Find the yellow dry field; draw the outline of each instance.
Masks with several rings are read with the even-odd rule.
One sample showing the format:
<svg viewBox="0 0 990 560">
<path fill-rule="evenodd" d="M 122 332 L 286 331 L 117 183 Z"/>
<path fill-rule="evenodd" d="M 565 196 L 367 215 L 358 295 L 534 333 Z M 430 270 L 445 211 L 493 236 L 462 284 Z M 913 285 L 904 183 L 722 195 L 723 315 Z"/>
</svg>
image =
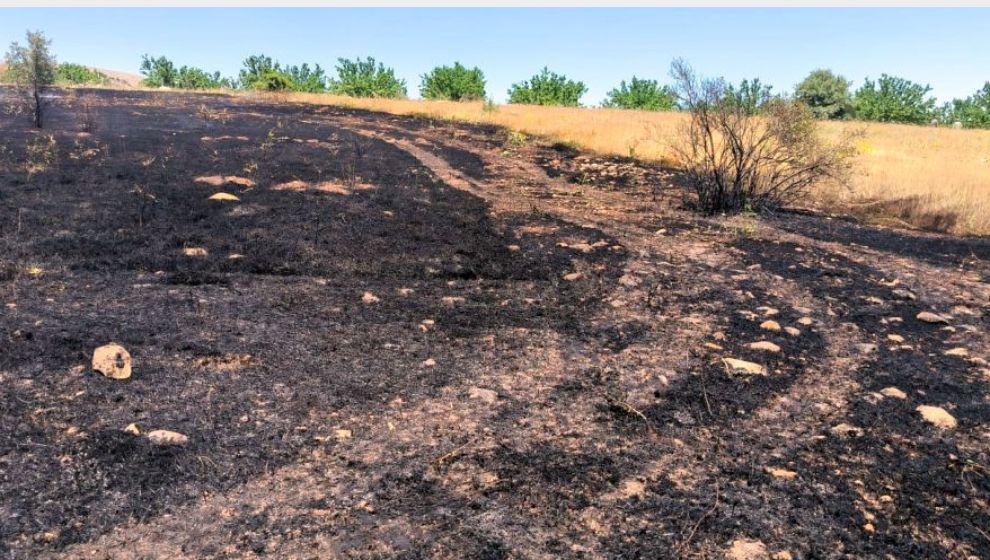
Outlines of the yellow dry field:
<svg viewBox="0 0 990 560">
<path fill-rule="evenodd" d="M 839 138 L 846 130 L 859 129 L 865 132 L 856 142 L 857 155 L 855 172 L 850 185 L 846 189 L 828 188 L 816 193 L 816 203 L 820 206 L 854 214 L 877 222 L 949 232 L 962 235 L 990 235 L 990 130 L 960 130 L 920 126 L 851 122 L 827 122 L 822 125 L 825 137 Z M 315 94 L 289 94 L 280 97 L 290 101 L 346 106 L 398 114 L 495 124 L 526 133 L 547 137 L 601 153 L 628 156 L 671 163 L 671 147 L 685 116 L 681 114 L 599 109 L 501 105 L 487 112 L 483 104 L 405 100 L 365 99 Z"/>
</svg>

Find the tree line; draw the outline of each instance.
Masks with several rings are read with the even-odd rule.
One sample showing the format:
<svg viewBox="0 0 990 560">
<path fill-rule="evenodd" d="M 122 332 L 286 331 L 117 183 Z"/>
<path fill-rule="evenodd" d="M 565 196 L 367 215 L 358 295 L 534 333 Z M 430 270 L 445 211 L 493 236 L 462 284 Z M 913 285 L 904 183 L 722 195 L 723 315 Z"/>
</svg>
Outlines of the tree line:
<svg viewBox="0 0 990 560">
<path fill-rule="evenodd" d="M 758 79 L 744 80 L 737 84 L 725 83 L 721 90 L 728 100 L 750 114 L 762 113 L 772 99 L 788 98 L 805 104 L 816 118 L 920 124 L 956 124 L 968 128 L 990 128 L 990 81 L 970 96 L 939 105 L 930 94 L 932 87 L 883 73 L 876 81 L 868 78 L 853 92 L 851 81 L 827 69 L 815 69 L 789 93 L 774 93 L 772 86 Z M 394 69 L 370 57 L 353 59 L 339 58 L 332 77 L 318 64 L 285 65 L 263 54 L 246 57 L 237 77 L 227 77 L 192 66 L 178 66 L 165 56 L 143 55 L 140 68 L 144 86 L 183 89 L 232 89 L 326 93 L 359 97 L 403 98 L 408 95 L 406 82 L 396 76 Z M 5 81 L 17 81 L 41 45 L 50 67 L 50 83 L 58 85 L 108 85 L 110 80 L 103 73 L 78 64 L 57 64 L 48 50 L 49 42 L 41 32 L 29 32 L 26 47 L 14 42 L 6 58 Z M 437 67 L 421 76 L 419 91 L 421 97 L 430 100 L 471 101 L 487 99 L 486 79 L 481 69 L 456 63 Z M 581 98 L 588 92 L 585 84 L 544 68 L 529 79 L 512 84 L 508 92 L 508 103 L 573 107 L 581 106 Z M 661 111 L 685 110 L 685 105 L 673 88 L 656 80 L 633 77 L 608 92 L 601 106 L 610 108 Z"/>
</svg>

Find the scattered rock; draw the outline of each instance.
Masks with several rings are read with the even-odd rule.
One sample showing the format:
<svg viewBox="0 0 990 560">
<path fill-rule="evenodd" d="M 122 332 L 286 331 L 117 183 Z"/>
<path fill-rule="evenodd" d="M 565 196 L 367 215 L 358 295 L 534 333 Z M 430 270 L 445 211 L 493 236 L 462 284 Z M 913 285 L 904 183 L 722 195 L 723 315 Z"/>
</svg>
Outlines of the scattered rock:
<svg viewBox="0 0 990 560">
<path fill-rule="evenodd" d="M 907 398 L 906 393 L 899 389 L 895 387 L 886 387 L 879 392 L 886 397 L 889 397 L 903 400 Z"/>
<path fill-rule="evenodd" d="M 781 551 L 774 553 L 771 557 L 772 560 L 792 560 L 793 558 L 792 554 L 788 551 Z"/>
<path fill-rule="evenodd" d="M 362 296 L 362 302 L 369 305 L 378 303 L 380 302 L 380 298 L 376 296 L 371 292 L 366 291 Z"/>
<path fill-rule="evenodd" d="M 765 306 L 756 307 L 756 311 L 760 312 L 765 316 L 775 316 L 780 312 L 776 309 L 771 307 Z"/>
<path fill-rule="evenodd" d="M 754 375 L 766 375 L 766 368 L 762 365 L 742 360 L 731 358 L 723 358 L 723 362 L 730 371 L 730 373 L 738 373 Z"/>
<path fill-rule="evenodd" d="M 747 346 L 751 349 L 766 351 L 766 352 L 777 353 L 781 351 L 780 347 L 774 343 L 767 341 L 759 341 L 757 342 L 751 343 Z"/>
<path fill-rule="evenodd" d="M 800 318 L 796 321 L 803 326 L 809 326 L 813 324 L 813 319 L 810 317 L 805 316 Z"/>
<path fill-rule="evenodd" d="M 727 560 L 765 560 L 768 556 L 768 552 L 766 546 L 760 541 L 745 539 L 738 539 L 733 541 L 730 547 L 726 553 Z"/>
<path fill-rule="evenodd" d="M 784 330 L 787 334 L 791 336 L 796 337 L 800 336 L 802 334 L 801 330 L 791 326 L 789 326 L 784 328 Z"/>
<path fill-rule="evenodd" d="M 842 437 L 860 437 L 864 433 L 862 429 L 846 423 L 840 423 L 829 430 L 834 435 Z"/>
<path fill-rule="evenodd" d="M 441 303 L 445 306 L 452 307 L 458 304 L 464 303 L 466 301 L 464 297 L 458 296 L 448 296 L 441 298 Z"/>
<path fill-rule="evenodd" d="M 574 272 L 563 275 L 563 280 L 570 282 L 573 282 L 579 280 L 583 277 L 583 274 L 579 272 Z"/>
<path fill-rule="evenodd" d="M 348 439 L 352 438 L 352 431 L 348 429 L 335 429 L 334 432 L 334 436 L 338 439 Z"/>
<path fill-rule="evenodd" d="M 868 533 L 875 533 L 875 528 L 873 524 L 871 523 L 867 523 L 863 525 L 863 530 Z"/>
<path fill-rule="evenodd" d="M 512 244 L 507 246 L 508 251 L 513 252 L 517 252 L 521 251 L 521 247 L 518 245 Z"/>
<path fill-rule="evenodd" d="M 128 351 L 120 345 L 111 343 L 95 349 L 92 360 L 92 369 L 99 372 L 108 378 L 117 379 L 128 379 L 131 375 L 132 360 Z"/>
<path fill-rule="evenodd" d="M 770 331 L 775 332 L 780 332 L 781 328 L 780 324 L 774 320 L 767 320 L 760 324 L 760 328 Z"/>
<path fill-rule="evenodd" d="M 864 355 L 874 353 L 877 349 L 877 345 L 872 343 L 859 343 L 855 345 L 857 352 Z"/>
<path fill-rule="evenodd" d="M 943 408 L 925 405 L 920 405 L 915 410 L 921 414 L 922 418 L 940 429 L 954 429 L 957 425 L 957 420 Z"/>
<path fill-rule="evenodd" d="M 190 257 L 207 257 L 208 253 L 207 249 L 200 247 L 187 247 L 182 249 L 183 255 Z"/>
<path fill-rule="evenodd" d="M 916 295 L 909 290 L 905 289 L 896 289 L 892 291 L 894 296 L 900 299 L 905 300 L 916 300 Z"/>
<path fill-rule="evenodd" d="M 218 192 L 210 196 L 207 200 L 218 201 L 240 201 L 239 197 L 232 194 L 222 192 Z"/>
<path fill-rule="evenodd" d="M 797 473 L 796 472 L 781 468 L 768 467 L 765 471 L 775 478 L 786 480 L 791 480 L 797 477 Z"/>
<path fill-rule="evenodd" d="M 436 366 L 437 362 L 433 358 L 429 358 L 425 360 L 420 364 L 424 367 L 426 367 L 431 368 Z"/>
<path fill-rule="evenodd" d="M 497 393 L 493 390 L 476 387 L 469 388 L 469 398 L 480 400 L 488 404 L 492 404 L 496 402 L 498 398 Z"/>
<path fill-rule="evenodd" d="M 905 340 L 903 336 L 896 334 L 887 334 L 887 339 L 892 342 L 899 343 L 903 343 Z"/>
<path fill-rule="evenodd" d="M 410 288 L 399 288 L 397 291 L 398 295 L 402 297 L 407 297 L 413 294 L 414 290 Z"/>
<path fill-rule="evenodd" d="M 176 432 L 168 430 L 155 430 L 146 434 L 146 438 L 154 445 L 159 446 L 185 446 L 188 442 L 188 438 L 186 435 Z"/>
<path fill-rule="evenodd" d="M 948 324 L 949 321 L 944 317 L 940 315 L 928 311 L 924 311 L 919 313 L 916 317 L 917 320 L 928 323 L 933 324 Z"/>
<path fill-rule="evenodd" d="M 968 357 L 969 354 L 967 349 L 962 347 L 958 347 L 945 351 L 944 355 L 948 356 L 961 357 Z"/>
<path fill-rule="evenodd" d="M 121 430 L 126 433 L 130 434 L 134 436 L 140 436 L 141 434 L 140 430 L 137 424 L 131 423 Z"/>
</svg>

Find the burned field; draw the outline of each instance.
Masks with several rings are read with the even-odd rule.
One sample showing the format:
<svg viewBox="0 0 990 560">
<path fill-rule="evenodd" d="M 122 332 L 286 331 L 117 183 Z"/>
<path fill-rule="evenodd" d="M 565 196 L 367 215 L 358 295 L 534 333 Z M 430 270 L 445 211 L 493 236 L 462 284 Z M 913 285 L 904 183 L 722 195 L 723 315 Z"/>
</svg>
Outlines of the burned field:
<svg viewBox="0 0 990 560">
<path fill-rule="evenodd" d="M 61 95 L 52 102 L 48 129 L 35 132 L 23 115 L 0 116 L 0 558 L 990 558 L 990 371 L 986 330 L 990 320 L 990 241 L 871 227 L 818 214 L 703 219 L 682 209 L 676 174 L 627 160 L 592 156 L 492 128 L 235 97 L 96 91 Z M 111 341 L 123 345 L 134 359 L 130 379 L 112 380 L 90 370 L 92 350 Z M 188 436 L 186 445 L 156 446 L 145 434 L 161 428 Z"/>
</svg>

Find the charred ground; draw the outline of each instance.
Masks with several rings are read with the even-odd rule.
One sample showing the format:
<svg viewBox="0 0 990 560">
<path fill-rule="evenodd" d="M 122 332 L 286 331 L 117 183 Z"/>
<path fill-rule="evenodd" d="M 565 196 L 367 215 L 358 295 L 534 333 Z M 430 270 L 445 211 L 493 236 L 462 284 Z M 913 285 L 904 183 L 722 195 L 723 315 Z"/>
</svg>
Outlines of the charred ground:
<svg viewBox="0 0 990 560">
<path fill-rule="evenodd" d="M 487 127 L 221 96 L 95 91 L 62 94 L 52 102 L 49 130 L 33 131 L 23 116 L 0 116 L 0 426 L 0 557 L 7 558 L 559 558 L 713 558 L 745 538 L 796 558 L 982 558 L 990 556 L 990 374 L 985 359 L 990 298 L 990 241 L 871 227 L 822 215 L 702 219 L 682 210 L 674 172 L 633 161 L 592 155 Z M 134 377 L 117 382 L 88 371 L 92 349 L 113 340 L 134 356 Z M 180 431 L 191 438 L 186 447 L 160 448 L 121 430 L 129 424 Z M 914 410 L 921 404 L 943 407 L 959 421 L 952 431 L 932 427 Z M 726 356 L 761 363 L 768 375 L 730 375 L 722 361 Z M 801 330 L 798 336 L 759 327 L 767 319 Z M 920 310 L 943 314 L 948 325 L 916 321 Z M 748 348 L 759 339 L 776 343 L 778 354 Z M 239 202 L 208 201 L 217 191 L 235 195 Z M 904 391 L 906 400 L 880 394 L 891 386 Z M 968 349 L 969 357 L 944 355 L 956 346 Z M 846 436 L 832 431 L 840 423 L 856 428 Z"/>
</svg>

